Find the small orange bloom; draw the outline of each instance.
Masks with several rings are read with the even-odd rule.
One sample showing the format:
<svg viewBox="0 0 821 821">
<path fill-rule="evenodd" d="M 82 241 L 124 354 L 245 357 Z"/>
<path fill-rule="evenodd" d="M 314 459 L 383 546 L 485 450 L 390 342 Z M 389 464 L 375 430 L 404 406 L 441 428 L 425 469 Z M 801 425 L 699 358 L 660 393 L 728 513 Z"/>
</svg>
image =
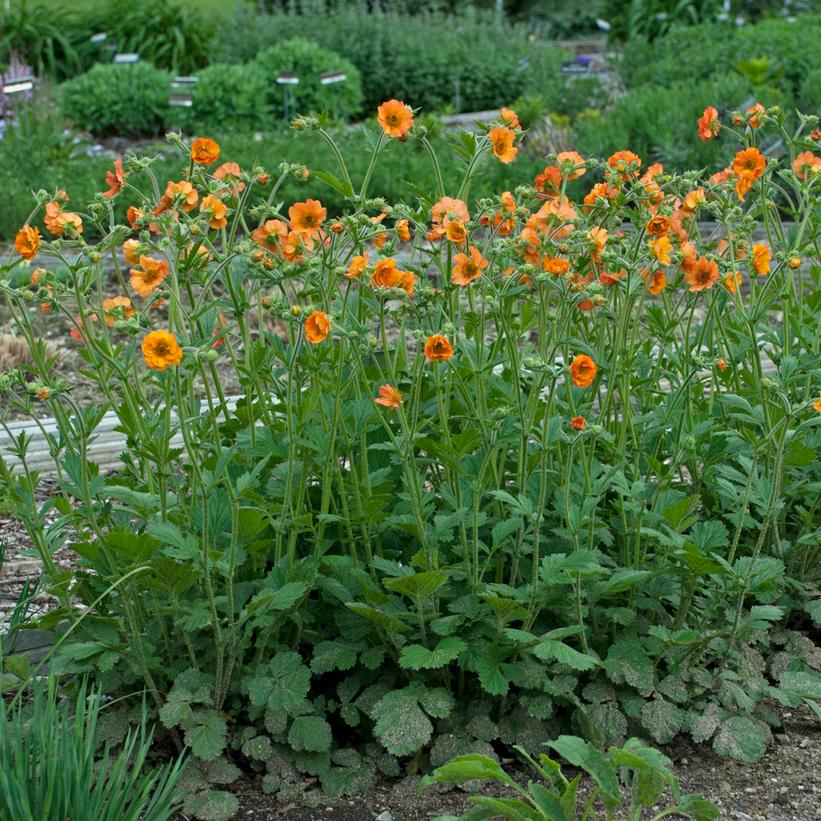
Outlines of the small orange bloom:
<svg viewBox="0 0 821 821">
<path fill-rule="evenodd" d="M 511 163 L 515 158 L 519 150 L 514 146 L 515 136 L 515 132 L 509 128 L 500 126 L 492 129 L 488 132 L 488 137 L 492 146 L 493 153 L 502 163 L 507 164 Z"/>
<path fill-rule="evenodd" d="M 726 370 L 728 366 L 726 360 L 722 358 L 716 359 L 716 366 L 718 370 L 722 372 Z"/>
<path fill-rule="evenodd" d="M 548 257 L 546 256 L 542 258 L 541 266 L 543 270 L 557 276 L 563 276 L 569 270 L 570 264 L 568 260 L 558 257 Z"/>
<path fill-rule="evenodd" d="M 770 270 L 771 254 L 769 248 L 763 244 L 754 244 L 752 250 L 752 261 L 753 267 L 757 274 L 762 275 L 768 274 Z"/>
<path fill-rule="evenodd" d="M 130 284 L 137 294 L 143 298 L 148 297 L 159 287 L 168 274 L 168 263 L 164 260 L 158 260 L 142 254 L 139 259 L 139 267 L 130 269 Z"/>
<path fill-rule="evenodd" d="M 402 403 L 403 400 L 400 392 L 393 386 L 387 384 L 379 387 L 378 390 L 379 396 L 375 399 L 375 403 L 393 409 L 398 409 Z"/>
<path fill-rule="evenodd" d="M 135 266 L 139 264 L 139 249 L 141 245 L 140 241 L 135 239 L 127 239 L 123 245 L 123 254 L 126 261 L 129 265 Z"/>
<path fill-rule="evenodd" d="M 288 233 L 288 228 L 286 224 L 280 220 L 275 219 L 266 221 L 263 225 L 256 229 L 252 233 L 252 240 L 259 246 L 268 250 L 275 251 L 279 249 L 280 240 L 284 239 Z"/>
<path fill-rule="evenodd" d="M 44 221 L 46 228 L 53 234 L 60 236 L 65 233 L 66 228 L 70 228 L 78 234 L 83 234 L 83 225 L 81 217 L 76 213 L 62 210 L 62 204 L 56 201 L 46 203 Z"/>
<path fill-rule="evenodd" d="M 304 323 L 306 338 L 313 344 L 318 344 L 325 340 L 330 332 L 331 324 L 330 318 L 323 312 L 314 310 L 309 316 Z"/>
<path fill-rule="evenodd" d="M 143 340 L 141 347 L 146 365 L 151 369 L 164 372 L 169 366 L 176 366 L 182 361 L 183 352 L 173 334 L 167 331 L 157 330 L 149 333 Z"/>
<path fill-rule="evenodd" d="M 814 408 L 820 415 L 821 413 L 821 396 L 819 396 L 818 400 L 812 404 Z"/>
<path fill-rule="evenodd" d="M 106 172 L 105 180 L 110 189 L 102 194 L 104 198 L 112 198 L 120 191 L 124 184 L 124 173 L 122 165 L 122 160 L 118 158 L 114 164 L 114 171 Z"/>
<path fill-rule="evenodd" d="M 196 207 L 199 200 L 199 193 L 190 182 L 184 180 L 179 182 L 168 182 L 164 195 L 157 207 L 152 213 L 158 215 L 179 201 L 182 210 L 186 212 L 190 212 Z"/>
<path fill-rule="evenodd" d="M 348 271 L 344 274 L 345 278 L 352 279 L 358 278 L 366 269 L 369 261 L 369 255 L 367 252 L 363 255 L 357 255 L 353 257 L 349 266 Z"/>
<path fill-rule="evenodd" d="M 724 285 L 730 293 L 735 294 L 742 281 L 742 276 L 740 272 L 730 272 L 724 278 Z"/>
<path fill-rule="evenodd" d="M 373 287 L 385 289 L 400 287 L 401 279 L 401 272 L 398 270 L 396 260 L 392 258 L 388 257 L 379 260 L 376 264 L 371 277 L 371 282 Z"/>
<path fill-rule="evenodd" d="M 453 219 L 463 223 L 469 222 L 470 218 L 467 206 L 464 201 L 446 196 L 435 203 L 431 208 L 432 218 L 432 228 L 428 235 L 431 240 L 440 239 L 446 232 L 448 225 Z"/>
<path fill-rule="evenodd" d="M 671 227 L 671 222 L 668 216 L 656 214 L 649 219 L 645 227 L 648 234 L 658 237 L 668 234 Z"/>
<path fill-rule="evenodd" d="M 545 195 L 553 195 L 558 194 L 561 188 L 562 178 L 561 171 L 557 165 L 551 165 L 545 167 L 544 171 L 535 177 L 534 187 L 537 191 Z"/>
<path fill-rule="evenodd" d="M 35 258 L 39 250 L 40 240 L 40 234 L 38 228 L 25 224 L 17 233 L 15 239 L 15 248 L 22 257 L 27 260 L 31 260 Z"/>
<path fill-rule="evenodd" d="M 229 192 L 235 197 L 245 189 L 245 185 L 240 178 L 241 174 L 240 166 L 235 162 L 227 162 L 220 165 L 213 173 L 213 178 L 221 181 L 226 180 L 229 184 Z"/>
<path fill-rule="evenodd" d="M 428 336 L 424 348 L 424 353 L 427 359 L 432 362 L 447 361 L 452 357 L 453 353 L 452 345 L 446 337 L 439 334 Z"/>
<path fill-rule="evenodd" d="M 793 171 L 798 179 L 805 180 L 809 180 L 815 175 L 821 173 L 821 158 L 808 151 L 804 151 L 797 155 L 792 164 Z"/>
<path fill-rule="evenodd" d="M 753 182 L 763 175 L 766 165 L 766 160 L 757 148 L 751 147 L 738 152 L 733 161 L 733 171 L 737 177 L 736 190 L 739 199 L 743 201 L 746 194 L 752 186 Z"/>
<path fill-rule="evenodd" d="M 500 114 L 501 119 L 509 128 L 519 130 L 521 129 L 521 125 L 518 116 L 514 110 L 502 106 Z"/>
<path fill-rule="evenodd" d="M 219 146 L 214 140 L 207 138 L 196 138 L 192 144 L 191 151 L 191 157 L 194 163 L 202 165 L 210 165 L 218 160 L 220 151 Z"/>
<path fill-rule="evenodd" d="M 648 285 L 648 289 L 651 294 L 655 296 L 659 295 L 666 287 L 668 283 L 667 278 L 663 270 L 659 269 L 652 274 Z"/>
<path fill-rule="evenodd" d="M 414 114 L 410 106 L 399 100 L 391 99 L 381 104 L 378 108 L 377 121 L 387 135 L 392 138 L 401 140 L 405 139 L 413 124 Z"/>
<path fill-rule="evenodd" d="M 573 383 L 578 387 L 586 388 L 592 384 L 596 376 L 598 368 L 594 360 L 590 356 L 583 354 L 575 355 L 569 369 Z"/>
<path fill-rule="evenodd" d="M 132 230 L 137 228 L 137 221 L 143 216 L 143 212 L 135 207 L 131 205 L 127 210 L 126 214 L 126 218 Z"/>
<path fill-rule="evenodd" d="M 464 224 L 461 221 L 453 220 L 448 222 L 446 229 L 446 235 L 448 240 L 456 244 L 461 244 L 465 241 L 467 234 Z"/>
<path fill-rule="evenodd" d="M 578 431 L 584 430 L 587 424 L 586 420 L 583 416 L 580 415 L 573 417 L 570 421 L 571 426 Z"/>
<path fill-rule="evenodd" d="M 585 160 L 578 152 L 573 151 L 560 152 L 557 156 L 557 161 L 568 180 L 574 180 L 579 178 L 586 173 L 586 169 L 584 165 Z"/>
<path fill-rule="evenodd" d="M 327 211 L 318 200 L 310 199 L 303 202 L 296 203 L 289 208 L 290 227 L 294 231 L 314 238 L 320 234 L 322 222 L 326 219 Z"/>
<path fill-rule="evenodd" d="M 406 242 L 410 241 L 411 235 L 409 225 L 409 219 L 403 218 L 396 223 L 395 228 L 398 236 L 401 241 Z"/>
<path fill-rule="evenodd" d="M 718 116 L 718 112 L 713 106 L 708 106 L 698 121 L 698 130 L 699 138 L 703 141 L 707 141 L 717 136 L 720 130 L 720 124 Z"/>
<path fill-rule="evenodd" d="M 766 108 L 760 103 L 756 102 L 753 106 L 746 109 L 746 114 L 748 115 L 747 122 L 754 129 L 760 126 L 759 114 L 766 114 Z"/>
<path fill-rule="evenodd" d="M 704 189 L 700 187 L 686 195 L 682 204 L 682 210 L 689 215 L 696 211 L 700 204 L 705 201 L 705 194 Z"/>
<path fill-rule="evenodd" d="M 585 210 L 589 210 L 599 204 L 599 200 L 611 201 L 617 197 L 617 191 L 605 183 L 596 183 L 583 199 Z"/>
<path fill-rule="evenodd" d="M 698 292 L 712 288 L 719 278 L 719 273 L 717 263 L 713 260 L 707 258 L 701 255 L 698 259 L 692 269 L 686 273 L 684 279 L 690 286 L 689 290 L 692 292 Z"/>
<path fill-rule="evenodd" d="M 452 282 L 457 285 L 463 287 L 476 280 L 481 276 L 484 269 L 487 268 L 489 263 L 487 259 L 483 258 L 476 246 L 470 247 L 470 256 L 463 253 L 457 254 L 454 259 L 455 264 L 452 270 Z"/>
<path fill-rule="evenodd" d="M 209 219 L 208 223 L 209 227 L 215 230 L 221 229 L 227 227 L 227 208 L 223 201 L 213 194 L 210 194 L 204 197 L 200 206 L 200 211 L 204 212 L 208 215 Z"/>
<path fill-rule="evenodd" d="M 642 161 L 640 157 L 631 151 L 623 150 L 614 153 L 607 160 L 608 165 L 618 173 L 624 179 L 637 174 Z"/>
<path fill-rule="evenodd" d="M 598 261 L 603 250 L 608 240 L 608 231 L 605 229 L 597 226 L 591 229 L 588 233 L 588 238 L 592 241 L 594 246 L 591 252 L 591 257 L 594 261 Z"/>
<path fill-rule="evenodd" d="M 104 299 L 102 305 L 106 324 L 111 327 L 117 319 L 127 319 L 133 316 L 135 312 L 132 302 L 128 297 L 122 296 L 117 296 Z"/>
<path fill-rule="evenodd" d="M 664 265 L 669 265 L 671 262 L 670 254 L 672 250 L 672 245 L 668 237 L 665 235 L 649 242 L 649 244 L 657 260 Z"/>
</svg>

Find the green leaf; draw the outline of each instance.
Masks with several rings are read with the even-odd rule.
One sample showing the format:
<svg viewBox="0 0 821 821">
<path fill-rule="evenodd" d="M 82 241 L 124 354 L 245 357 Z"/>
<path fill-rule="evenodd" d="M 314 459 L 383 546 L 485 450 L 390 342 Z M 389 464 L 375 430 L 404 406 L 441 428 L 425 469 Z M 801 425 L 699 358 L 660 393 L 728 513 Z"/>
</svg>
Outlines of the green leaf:
<svg viewBox="0 0 821 821">
<path fill-rule="evenodd" d="M 558 798 L 554 794 L 538 783 L 528 782 L 528 789 L 534 801 L 547 820 L 552 821 L 570 821 L 570 820 Z"/>
<path fill-rule="evenodd" d="M 285 584 L 277 590 L 268 590 L 264 589 L 251 599 L 247 607 L 248 616 L 260 608 L 267 608 L 279 611 L 290 609 L 304 596 L 308 589 L 308 585 L 303 582 L 291 582 Z"/>
<path fill-rule="evenodd" d="M 225 720 L 214 710 L 199 710 L 194 715 L 195 725 L 185 731 L 185 744 L 190 746 L 194 755 L 204 760 L 215 759 L 221 754 L 225 746 L 227 727 Z"/>
<path fill-rule="evenodd" d="M 325 752 L 330 749 L 332 736 L 330 726 L 325 719 L 319 716 L 299 716 L 294 719 L 288 734 L 288 739 L 292 748 L 298 752 L 306 751 L 311 752 Z"/>
<path fill-rule="evenodd" d="M 546 640 L 529 649 L 532 653 L 542 660 L 548 660 L 553 659 L 576 670 L 583 671 L 592 669 L 598 665 L 598 661 L 591 656 L 582 653 L 560 641 Z"/>
<path fill-rule="evenodd" d="M 197 562 L 201 560 L 202 554 L 196 537 L 191 534 L 183 534 L 178 526 L 166 521 L 154 521 L 149 524 L 148 531 L 155 539 L 169 546 L 163 548 L 163 553 L 176 560 Z"/>
<path fill-rule="evenodd" d="M 334 175 L 328 171 L 316 170 L 312 170 L 313 175 L 327 184 L 345 197 L 349 199 L 355 195 L 351 184 L 340 180 Z"/>
<path fill-rule="evenodd" d="M 722 722 L 715 736 L 713 743 L 713 748 L 718 754 L 737 760 L 751 763 L 761 759 L 772 740 L 771 732 L 765 723 L 743 716 L 733 716 Z"/>
<path fill-rule="evenodd" d="M 821 700 L 821 675 L 813 672 L 799 671 L 788 671 L 782 672 L 779 678 L 779 682 L 782 689 L 801 698 L 817 700 Z"/>
<path fill-rule="evenodd" d="M 261 668 L 256 676 L 246 679 L 246 684 L 251 702 L 255 706 L 267 706 L 273 710 L 292 708 L 300 704 L 307 695 L 310 687 L 310 670 L 304 665 L 300 656 L 295 651 L 278 652 L 267 666 Z"/>
<path fill-rule="evenodd" d="M 616 804 L 620 801 L 619 783 L 614 768 L 601 752 L 579 737 L 563 735 L 547 744 L 571 764 L 587 771 L 600 788 L 607 803 Z"/>
<path fill-rule="evenodd" d="M 469 754 L 457 756 L 444 765 L 435 769 L 432 775 L 423 777 L 421 784 L 422 790 L 433 784 L 460 784 L 468 781 L 481 780 L 495 780 L 511 785 L 513 781 L 504 771 L 498 762 L 486 756 L 478 754 Z"/>
<path fill-rule="evenodd" d="M 445 666 L 458 657 L 467 647 L 464 641 L 455 637 L 448 637 L 439 642 L 434 650 L 429 650 L 421 645 L 415 644 L 404 647 L 399 660 L 400 666 L 407 669 L 438 669 Z"/>
<path fill-rule="evenodd" d="M 618 684 L 627 683 L 635 687 L 643 694 L 647 694 L 652 691 L 654 682 L 654 666 L 641 644 L 635 641 L 627 640 L 618 640 L 610 648 L 606 659 L 602 662 L 602 666 L 612 681 Z"/>
<path fill-rule="evenodd" d="M 236 796 L 231 793 L 224 791 L 210 790 L 205 792 L 200 792 L 187 797 L 184 804 L 185 813 L 203 821 L 228 821 L 234 817 L 239 810 L 239 802 Z"/>
<path fill-rule="evenodd" d="M 673 739 L 681 729 L 684 717 L 684 713 L 672 703 L 660 697 L 655 697 L 643 706 L 641 713 L 642 724 L 648 730 L 655 741 L 661 744 L 667 743 Z"/>
<path fill-rule="evenodd" d="M 447 576 L 439 571 L 426 571 L 397 578 L 383 579 L 383 584 L 390 590 L 401 593 L 415 600 L 423 600 L 428 598 L 442 586 L 447 580 Z"/>
<path fill-rule="evenodd" d="M 356 663 L 358 652 L 360 648 L 356 645 L 341 641 L 322 641 L 315 646 L 313 656 L 310 664 L 312 672 L 316 674 L 323 674 L 335 670 L 346 671 L 352 669 Z"/>
<path fill-rule="evenodd" d="M 374 733 L 386 749 L 394 755 L 408 755 L 417 751 L 429 742 L 433 731 L 433 727 L 425 712 L 437 718 L 447 717 L 453 706 L 453 699 L 446 691 L 439 688 L 427 688 L 416 682 L 403 689 L 390 691 L 380 698 L 370 709 L 370 715 L 375 720 Z"/>
</svg>

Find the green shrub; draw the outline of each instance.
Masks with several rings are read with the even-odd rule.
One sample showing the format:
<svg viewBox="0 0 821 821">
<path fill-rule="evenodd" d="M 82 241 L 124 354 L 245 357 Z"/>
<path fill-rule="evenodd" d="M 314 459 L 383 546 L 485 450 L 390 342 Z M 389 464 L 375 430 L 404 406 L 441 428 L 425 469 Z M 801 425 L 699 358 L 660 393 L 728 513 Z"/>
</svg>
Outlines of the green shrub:
<svg viewBox="0 0 821 821">
<path fill-rule="evenodd" d="M 498 107 L 531 90 L 554 100 L 564 82 L 558 70 L 564 53 L 542 41 L 530 42 L 526 29 L 508 26 L 501 32 L 497 24 L 467 11 L 456 18 L 427 13 L 411 16 L 389 13 L 372 13 L 357 7 L 348 7 L 321 14 L 292 15 L 288 14 L 257 15 L 241 9 L 233 25 L 224 27 L 215 48 L 221 59 L 234 62 L 250 59 L 265 47 L 293 37 L 308 38 L 352 61 L 361 74 L 365 110 L 372 111 L 384 100 L 394 97 L 430 112 L 451 106 L 465 112 Z M 529 63 L 522 71 L 517 68 L 524 57 Z"/>
<path fill-rule="evenodd" d="M 800 108 L 805 112 L 821 113 L 821 67 L 808 72 L 800 88 L 799 95 Z"/>
<path fill-rule="evenodd" d="M 690 167 L 717 170 L 727 164 L 728 152 L 722 138 L 704 142 L 695 137 L 697 119 L 707 105 L 715 105 L 721 112 L 738 107 L 749 98 L 752 90 L 749 81 L 733 73 L 719 79 L 692 83 L 679 83 L 665 87 L 649 85 L 632 90 L 616 102 L 610 111 L 590 113 L 580 117 L 576 123 L 576 147 L 585 155 L 595 154 L 606 156 L 619 149 L 629 149 L 639 154 L 646 163 L 661 162 L 671 171 Z"/>
<path fill-rule="evenodd" d="M 284 98 L 286 92 L 290 97 L 290 113 L 316 113 L 327 111 L 337 118 L 348 119 L 360 111 L 362 104 L 362 95 L 360 75 L 356 67 L 339 55 L 302 38 L 294 38 L 279 43 L 257 55 L 253 64 L 262 72 L 263 82 L 268 86 L 266 100 L 268 108 L 278 118 L 285 117 Z M 321 74 L 337 70 L 347 75 L 345 81 L 323 86 L 320 81 Z M 284 72 L 295 72 L 299 78 L 299 85 L 279 86 L 276 81 L 277 76 Z"/>
<path fill-rule="evenodd" d="M 54 678 L 47 685 L 36 678 L 31 703 L 23 706 L 20 701 L 10 709 L 0 705 L 0 817 L 17 821 L 46 821 L 50 819 L 91 819 L 98 821 L 165 821 L 175 814 L 176 786 L 182 772 L 182 759 L 145 776 L 143 770 L 151 744 L 152 733 L 146 731 L 145 712 L 137 732 L 128 732 L 121 751 L 114 755 L 107 745 L 98 761 L 101 697 L 82 686 L 72 704 L 60 700 Z"/>
<path fill-rule="evenodd" d="M 268 83 L 262 67 L 255 63 L 243 64 L 214 64 L 197 73 L 198 83 L 193 87 L 191 108 L 187 113 L 192 126 L 210 130 L 233 129 L 248 131 L 258 130 L 270 125 L 272 119 L 270 107 L 267 100 Z"/>
<path fill-rule="evenodd" d="M 84 74 L 64 83 L 60 87 L 63 111 L 67 119 L 77 127 L 99 135 L 113 134 L 127 136 L 154 135 L 162 131 L 168 112 L 168 101 L 171 85 L 169 74 L 146 63 L 142 62 L 130 65 L 98 64 Z"/>
</svg>

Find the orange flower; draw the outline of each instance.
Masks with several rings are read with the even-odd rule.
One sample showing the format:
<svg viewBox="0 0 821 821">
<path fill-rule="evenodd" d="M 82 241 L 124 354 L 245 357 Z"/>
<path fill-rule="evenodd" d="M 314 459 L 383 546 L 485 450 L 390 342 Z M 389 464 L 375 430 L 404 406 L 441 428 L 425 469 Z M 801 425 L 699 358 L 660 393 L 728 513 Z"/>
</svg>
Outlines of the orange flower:
<svg viewBox="0 0 821 821">
<path fill-rule="evenodd" d="M 375 403 L 393 409 L 398 409 L 403 401 L 401 394 L 397 389 L 390 385 L 386 384 L 379 387 L 378 390 L 379 396 L 375 399 Z"/>
<path fill-rule="evenodd" d="M 323 312 L 314 310 L 305 321 L 304 327 L 306 336 L 309 342 L 313 344 L 318 344 L 324 341 L 327 337 L 330 331 L 331 323 L 330 318 Z"/>
<path fill-rule="evenodd" d="M 551 165 L 545 167 L 544 171 L 535 177 L 534 188 L 541 193 L 545 195 L 553 195 L 558 194 L 561 188 L 562 178 L 561 171 L 557 165 Z"/>
<path fill-rule="evenodd" d="M 645 227 L 648 234 L 658 237 L 668 234 L 670 230 L 671 226 L 670 218 L 664 215 L 656 214 L 649 219 Z"/>
<path fill-rule="evenodd" d="M 631 151 L 623 150 L 614 153 L 608 158 L 607 162 L 610 167 L 619 173 L 620 176 L 624 179 L 637 173 L 642 161 L 640 157 Z"/>
<path fill-rule="evenodd" d="M 758 128 L 760 125 L 759 114 L 766 114 L 766 108 L 760 103 L 756 102 L 753 106 L 746 109 L 746 114 L 749 115 L 747 119 L 749 125 L 753 128 Z"/>
<path fill-rule="evenodd" d="M 672 245 L 668 237 L 665 235 L 649 242 L 649 244 L 657 260 L 664 265 L 669 265 L 671 262 L 670 253 L 672 250 Z"/>
<path fill-rule="evenodd" d="M 83 224 L 81 218 L 78 213 L 63 211 L 61 202 L 54 201 L 46 203 L 44 221 L 46 228 L 52 233 L 56 235 L 63 235 L 65 231 L 69 227 L 78 234 L 83 234 Z"/>
<path fill-rule="evenodd" d="M 453 220 L 448 222 L 446 229 L 446 235 L 448 240 L 456 244 L 462 244 L 466 238 L 466 230 L 464 225 L 461 221 Z"/>
<path fill-rule="evenodd" d="M 718 358 L 716 361 L 716 366 L 718 370 L 722 372 L 726 370 L 728 366 L 726 360 L 722 358 Z"/>
<path fill-rule="evenodd" d="M 698 258 L 698 254 L 695 247 L 692 242 L 686 241 L 681 245 L 682 260 L 679 267 L 686 273 L 691 272 L 695 267 Z"/>
<path fill-rule="evenodd" d="M 409 225 L 409 219 L 403 218 L 396 223 L 395 228 L 400 241 L 407 242 L 411 240 L 411 235 Z"/>
<path fill-rule="evenodd" d="M 813 402 L 813 407 L 820 415 L 821 413 L 821 396 L 819 396 L 818 400 L 814 403 Z"/>
<path fill-rule="evenodd" d="M 593 359 L 589 355 L 581 354 L 574 357 L 569 369 L 573 383 L 578 387 L 586 388 L 592 384 L 596 376 L 598 368 Z"/>
<path fill-rule="evenodd" d="M 327 211 L 318 200 L 309 199 L 303 202 L 296 203 L 289 208 L 289 214 L 290 226 L 292 230 L 310 237 L 320 236 L 322 222 L 326 219 Z"/>
<path fill-rule="evenodd" d="M 752 250 L 752 261 L 753 267 L 757 274 L 762 275 L 768 274 L 770 270 L 771 253 L 767 246 L 763 244 L 754 244 Z"/>
<path fill-rule="evenodd" d="M 514 147 L 515 136 L 515 132 L 509 128 L 500 126 L 492 129 L 488 132 L 488 137 L 491 143 L 494 155 L 504 164 L 509 164 L 514 160 L 518 152 L 518 148 Z"/>
<path fill-rule="evenodd" d="M 573 417 L 570 421 L 571 426 L 578 431 L 584 430 L 587 424 L 586 420 L 583 416 L 580 415 Z"/>
<path fill-rule="evenodd" d="M 15 239 L 15 248 L 22 257 L 27 260 L 32 260 L 37 254 L 39 250 L 40 240 L 40 234 L 38 228 L 25 224 L 17 233 Z"/>
<path fill-rule="evenodd" d="M 112 198 L 120 191 L 124 184 L 124 173 L 122 165 L 122 160 L 118 158 L 114 164 L 114 171 L 106 172 L 105 180 L 110 189 L 102 194 L 104 198 Z"/>
<path fill-rule="evenodd" d="M 395 259 L 389 257 L 379 260 L 376 264 L 371 279 L 372 287 L 387 289 L 399 287 L 401 280 L 401 273 L 397 268 L 397 264 Z"/>
<path fill-rule="evenodd" d="M 668 283 L 667 278 L 663 270 L 659 269 L 650 276 L 648 287 L 650 293 L 655 296 L 659 295 L 666 287 Z"/>
<path fill-rule="evenodd" d="M 695 212 L 700 204 L 705 201 L 705 194 L 704 189 L 701 187 L 689 193 L 685 196 L 682 206 L 682 210 L 689 215 Z"/>
<path fill-rule="evenodd" d="M 181 209 L 186 212 L 190 212 L 196 207 L 199 200 L 199 194 L 190 182 L 184 180 L 179 182 L 168 181 L 166 188 L 165 193 L 157 207 L 152 213 L 157 216 L 168 208 L 174 206 L 177 201 L 179 201 Z"/>
<path fill-rule="evenodd" d="M 714 107 L 710 106 L 705 109 L 703 114 L 698 121 L 698 130 L 699 138 L 703 141 L 707 141 L 717 136 L 720 130 L 720 123 L 718 117 L 718 112 Z"/>
<path fill-rule="evenodd" d="M 501 119 L 509 128 L 519 130 L 522 128 L 518 116 L 514 110 L 502 106 L 500 114 Z"/>
<path fill-rule="evenodd" d="M 603 250 L 608 240 L 608 232 L 606 229 L 599 227 L 593 227 L 588 233 L 588 238 L 593 242 L 594 246 L 591 252 L 591 257 L 594 261 L 598 261 Z"/>
<path fill-rule="evenodd" d="M 266 221 L 262 226 L 253 231 L 252 236 L 254 243 L 266 249 L 274 251 L 278 250 L 280 240 L 285 238 L 288 233 L 288 228 L 285 223 L 277 219 Z"/>
<path fill-rule="evenodd" d="M 154 259 L 142 254 L 139 259 L 139 267 L 130 269 L 130 284 L 137 294 L 143 298 L 148 297 L 159 287 L 168 274 L 168 265 L 166 261 Z"/>
<path fill-rule="evenodd" d="M 542 260 L 541 264 L 544 271 L 548 272 L 557 276 L 563 276 L 569 270 L 570 264 L 567 260 L 559 257 L 550 257 L 544 256 Z"/>
<path fill-rule="evenodd" d="M 452 283 L 463 287 L 476 280 L 482 275 L 482 271 L 487 268 L 489 263 L 487 259 L 483 258 L 476 246 L 470 247 L 470 256 L 463 253 L 457 254 L 454 259 L 455 264 L 452 270 Z"/>
<path fill-rule="evenodd" d="M 599 282 L 606 287 L 611 287 L 617 283 L 620 279 L 626 275 L 625 269 L 621 269 L 616 272 L 604 272 L 599 275 Z"/>
<path fill-rule="evenodd" d="M 596 183 L 584 198 L 583 202 L 586 210 L 590 210 L 595 206 L 599 204 L 597 200 L 611 200 L 615 199 L 617 195 L 617 191 L 613 188 L 605 183 Z"/>
<path fill-rule="evenodd" d="M 793 171 L 798 179 L 807 180 L 811 178 L 815 175 L 821 173 L 821 157 L 817 157 L 811 151 L 804 151 L 797 155 L 792 164 Z"/>
<path fill-rule="evenodd" d="M 719 273 L 717 263 L 713 260 L 707 258 L 701 255 L 698 259 L 692 269 L 686 273 L 684 279 L 690 286 L 689 290 L 692 292 L 698 292 L 712 288 L 719 278 Z"/>
<path fill-rule="evenodd" d="M 737 152 L 733 161 L 733 171 L 737 177 L 736 190 L 739 199 L 743 201 L 746 194 L 751 188 L 753 182 L 763 175 L 766 165 L 766 160 L 757 148 L 753 147 Z"/>
<path fill-rule="evenodd" d="M 359 277 L 364 272 L 367 267 L 369 259 L 367 251 L 364 255 L 355 255 L 352 259 L 348 269 L 344 276 L 349 279 L 354 279 Z"/>
<path fill-rule="evenodd" d="M 453 349 L 451 344 L 445 336 L 437 334 L 428 337 L 424 347 L 424 353 L 427 359 L 432 362 L 445 361 L 449 360 L 453 354 Z"/>
<path fill-rule="evenodd" d="M 117 319 L 127 319 L 133 316 L 135 312 L 132 302 L 128 297 L 122 296 L 118 296 L 104 299 L 102 305 L 105 321 L 109 327 L 113 326 Z"/>
<path fill-rule="evenodd" d="M 129 224 L 132 229 L 136 229 L 137 225 L 137 221 L 143 216 L 143 212 L 135 207 L 131 205 L 127 210 L 126 214 L 126 218 Z"/>
<path fill-rule="evenodd" d="M 138 265 L 139 261 L 139 249 L 141 245 L 140 241 L 135 239 L 127 239 L 123 245 L 123 254 L 126 261 L 129 265 Z"/>
<path fill-rule="evenodd" d="M 210 165 L 218 160 L 220 151 L 219 145 L 213 140 L 208 138 L 196 138 L 192 144 L 191 151 L 191 157 L 194 163 L 201 165 Z"/>
<path fill-rule="evenodd" d="M 574 180 L 579 178 L 586 173 L 586 169 L 584 165 L 585 160 L 580 154 L 575 151 L 560 152 L 557 156 L 557 161 L 568 180 Z"/>
<path fill-rule="evenodd" d="M 208 223 L 210 228 L 216 230 L 221 229 L 227 226 L 227 207 L 217 196 L 210 194 L 204 197 L 200 206 L 200 211 L 207 213 L 209 219 Z"/>
<path fill-rule="evenodd" d="M 723 279 L 725 286 L 730 293 L 735 294 L 742 281 L 742 276 L 740 272 L 736 272 L 732 273 L 728 273 Z"/>
<path fill-rule="evenodd" d="M 464 223 L 469 222 L 470 218 L 467 206 L 464 201 L 445 196 L 438 201 L 431 207 L 432 219 L 432 228 L 427 237 L 432 240 L 439 239 L 445 234 L 450 221 L 455 220 Z"/>
<path fill-rule="evenodd" d="M 182 361 L 183 352 L 173 334 L 167 331 L 157 330 L 149 333 L 143 340 L 141 347 L 146 365 L 151 369 L 164 372 L 169 366 L 176 366 Z"/>
<path fill-rule="evenodd" d="M 245 184 L 241 180 L 241 170 L 239 165 L 234 162 L 226 162 L 221 165 L 213 172 L 213 178 L 221 181 L 227 180 L 229 184 L 229 190 L 232 196 L 236 196 L 245 189 Z"/>
<path fill-rule="evenodd" d="M 391 99 L 381 104 L 378 108 L 377 121 L 387 135 L 392 138 L 404 140 L 413 124 L 414 114 L 410 106 L 399 100 Z"/>
</svg>

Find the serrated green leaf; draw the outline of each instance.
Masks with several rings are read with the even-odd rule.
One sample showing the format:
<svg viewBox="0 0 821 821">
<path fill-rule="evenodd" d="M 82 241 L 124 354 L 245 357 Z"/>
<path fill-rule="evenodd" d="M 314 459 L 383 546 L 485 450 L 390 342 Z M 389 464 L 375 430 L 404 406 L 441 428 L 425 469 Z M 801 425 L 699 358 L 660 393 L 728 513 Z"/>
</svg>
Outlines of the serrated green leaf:
<svg viewBox="0 0 821 821">
<path fill-rule="evenodd" d="M 325 719 L 319 716 L 299 716 L 294 719 L 288 734 L 288 739 L 292 748 L 298 752 L 306 751 L 311 752 L 325 752 L 330 749 L 332 736 L 330 726 Z"/>
<path fill-rule="evenodd" d="M 713 749 L 719 754 L 733 759 L 750 763 L 757 761 L 762 757 L 772 740 L 771 732 L 765 723 L 743 716 L 732 716 L 722 722 L 715 736 L 713 743 Z"/>
<path fill-rule="evenodd" d="M 468 647 L 461 639 L 454 637 L 449 637 L 440 641 L 432 651 L 421 645 L 408 645 L 403 648 L 399 661 L 401 667 L 408 669 L 438 669 L 445 666 L 455 659 Z"/>
<path fill-rule="evenodd" d="M 225 720 L 214 710 L 202 710 L 196 712 L 193 718 L 194 725 L 185 730 L 185 742 L 196 756 L 204 760 L 216 759 L 222 752 L 225 746 L 227 727 Z"/>
<path fill-rule="evenodd" d="M 322 674 L 335 670 L 346 671 L 352 669 L 355 665 L 359 649 L 357 645 L 341 641 L 325 641 L 319 643 L 315 646 L 313 655 L 310 665 L 313 673 Z"/>
</svg>

